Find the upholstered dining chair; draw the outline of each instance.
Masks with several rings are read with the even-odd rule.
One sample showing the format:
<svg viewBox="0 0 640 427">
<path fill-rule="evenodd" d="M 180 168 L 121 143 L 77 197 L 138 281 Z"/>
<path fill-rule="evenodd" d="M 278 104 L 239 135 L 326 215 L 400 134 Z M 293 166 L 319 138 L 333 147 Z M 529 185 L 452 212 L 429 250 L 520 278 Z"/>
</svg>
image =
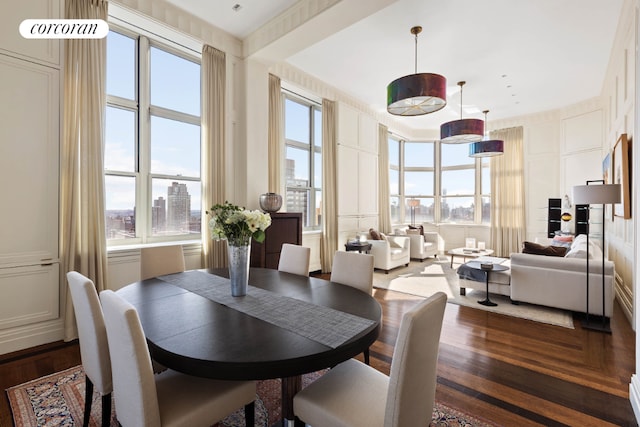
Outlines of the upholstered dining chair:
<svg viewBox="0 0 640 427">
<path fill-rule="evenodd" d="M 85 374 L 85 397 L 83 427 L 89 426 L 94 387 L 101 396 L 102 406 L 102 427 L 110 427 L 111 415 L 111 404 L 112 382 L 111 365 L 106 330 L 102 310 L 97 291 L 93 282 L 88 278 L 77 272 L 73 271 L 67 273 L 67 279 L 74 308 L 78 331 L 81 361 Z"/>
<path fill-rule="evenodd" d="M 254 381 L 223 381 L 186 375 L 169 369 L 155 376 L 152 370 L 151 361 L 145 337 L 137 311 L 133 306 L 111 290 L 105 290 L 99 294 L 103 308 L 112 365 L 116 416 L 121 425 L 153 427 L 164 426 L 182 426 L 186 427 L 211 426 L 244 405 L 246 425 L 254 425 L 254 402 L 256 394 L 256 386 Z"/>
<path fill-rule="evenodd" d="M 294 396 L 294 414 L 304 422 L 315 427 L 369 426 L 404 427 L 430 424 L 435 397 L 437 374 L 437 362 L 440 337 L 447 297 L 443 292 L 438 292 L 403 315 L 391 365 L 390 377 L 352 358 L 338 365 Z"/>
<path fill-rule="evenodd" d="M 287 272 L 298 275 L 309 276 L 310 254 L 310 248 L 299 245 L 296 245 L 288 243 L 284 243 L 281 250 L 278 268 L 279 271 Z"/>
<path fill-rule="evenodd" d="M 373 292 L 373 283 L 374 259 L 373 255 L 365 254 L 354 252 L 337 251 L 334 255 L 330 280 L 334 282 L 353 287 L 371 295 Z M 370 353 L 368 348 L 363 353 L 365 362 L 368 366 L 370 359 Z"/>
<path fill-rule="evenodd" d="M 157 246 L 145 247 L 141 249 L 141 280 L 163 275 L 176 273 L 185 271 L 185 263 L 183 249 L 182 245 L 173 245 L 171 246 Z"/>
</svg>

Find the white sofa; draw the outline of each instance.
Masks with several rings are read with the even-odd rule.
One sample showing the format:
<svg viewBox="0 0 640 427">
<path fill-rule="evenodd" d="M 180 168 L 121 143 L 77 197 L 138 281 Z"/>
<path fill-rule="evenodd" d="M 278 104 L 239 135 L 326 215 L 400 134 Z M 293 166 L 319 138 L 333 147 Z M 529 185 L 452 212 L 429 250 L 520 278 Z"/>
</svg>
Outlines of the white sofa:
<svg viewBox="0 0 640 427">
<path fill-rule="evenodd" d="M 438 252 L 438 245 L 439 237 L 437 232 L 424 232 L 424 236 L 418 232 L 414 232 L 410 230 L 406 232 L 410 240 L 410 259 L 418 259 L 422 261 L 428 257 L 433 256 L 437 258 Z"/>
<path fill-rule="evenodd" d="M 514 303 L 523 302 L 552 307 L 578 312 L 586 312 L 586 236 L 582 235 L 576 238 L 567 254 L 563 257 L 521 253 L 514 253 L 502 264 L 511 266 L 509 271 L 497 273 L 491 273 L 489 277 L 489 292 L 509 296 Z M 602 316 L 602 253 L 599 247 L 592 242 L 589 246 L 589 290 L 589 314 Z M 605 260 L 604 268 L 605 290 L 605 317 L 611 317 L 615 296 L 614 289 L 615 268 L 611 261 Z M 486 283 L 460 279 L 460 291 L 463 296 L 466 288 L 479 289 L 484 290 Z"/>
<path fill-rule="evenodd" d="M 368 241 L 372 246 L 370 252 L 374 257 L 374 268 L 384 270 L 388 274 L 389 270 L 403 265 L 408 266 L 410 259 L 410 240 L 408 236 L 387 236 L 382 240 L 375 240 L 369 239 Z"/>
<path fill-rule="evenodd" d="M 511 275 L 510 294 L 512 300 L 518 302 L 524 302 L 570 310 L 577 312 L 586 312 L 586 258 L 569 258 L 517 253 L 513 253 L 511 257 Z M 589 314 L 602 315 L 602 257 L 589 259 Z M 614 277 L 614 263 L 605 260 L 605 316 L 610 317 L 613 311 L 614 295 L 613 283 Z"/>
</svg>

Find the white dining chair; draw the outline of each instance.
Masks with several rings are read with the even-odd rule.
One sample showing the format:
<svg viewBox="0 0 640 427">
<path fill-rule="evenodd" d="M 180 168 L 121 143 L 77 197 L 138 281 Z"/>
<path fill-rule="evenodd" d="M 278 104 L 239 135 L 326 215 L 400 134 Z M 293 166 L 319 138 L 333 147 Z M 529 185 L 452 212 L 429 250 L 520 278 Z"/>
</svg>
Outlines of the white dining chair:
<svg viewBox="0 0 640 427">
<path fill-rule="evenodd" d="M 181 426 L 188 427 L 211 426 L 244 405 L 246 425 L 254 425 L 254 402 L 256 395 L 256 386 L 254 381 L 227 381 L 204 378 L 187 375 L 169 369 L 157 375 L 153 373 L 149 351 L 137 311 L 133 306 L 110 289 L 99 293 L 103 308 L 112 365 L 116 417 L 122 426 L 168 427 Z"/>
<path fill-rule="evenodd" d="M 279 271 L 287 272 L 298 275 L 309 276 L 310 254 L 310 248 L 299 245 L 296 245 L 288 243 L 284 243 L 281 250 L 278 268 Z"/>
<path fill-rule="evenodd" d="M 159 276 L 181 272 L 185 271 L 185 262 L 183 249 L 182 245 L 173 245 L 169 246 L 154 246 L 141 248 L 141 262 L 140 266 L 141 280 Z"/>
<path fill-rule="evenodd" d="M 377 426 L 392 427 L 427 426 L 431 421 L 436 389 L 438 351 L 444 312 L 447 300 L 446 294 L 438 292 L 403 315 L 393 355 L 389 377 L 355 359 L 351 359 L 338 365 L 294 396 L 294 413 L 302 421 L 314 427 L 361 427 Z"/>
<path fill-rule="evenodd" d="M 67 280 L 73 304 L 78 332 L 82 366 L 85 373 L 85 395 L 83 427 L 89 426 L 94 387 L 101 396 L 102 406 L 102 427 L 110 427 L 111 415 L 111 406 L 112 381 L 111 366 L 106 329 L 98 294 L 94 284 L 90 279 L 75 271 L 67 272 Z"/>
<path fill-rule="evenodd" d="M 330 281 L 353 287 L 371 295 L 373 292 L 373 283 L 374 259 L 373 255 L 365 254 L 354 252 L 336 251 L 333 260 Z M 370 359 L 370 353 L 368 348 L 363 353 L 365 362 L 368 366 Z"/>
</svg>

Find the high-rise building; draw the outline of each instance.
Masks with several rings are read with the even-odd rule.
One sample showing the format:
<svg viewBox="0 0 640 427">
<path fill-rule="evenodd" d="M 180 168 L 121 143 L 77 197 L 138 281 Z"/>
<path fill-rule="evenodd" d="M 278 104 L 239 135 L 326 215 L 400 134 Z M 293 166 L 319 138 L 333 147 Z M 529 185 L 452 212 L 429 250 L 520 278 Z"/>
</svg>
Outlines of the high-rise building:
<svg viewBox="0 0 640 427">
<path fill-rule="evenodd" d="M 181 232 L 188 233 L 189 231 L 190 213 L 190 196 L 188 192 L 187 185 L 177 182 L 173 182 L 171 186 L 168 187 L 167 194 L 167 206 L 166 229 L 167 232 Z"/>
<path fill-rule="evenodd" d="M 166 231 L 167 222 L 166 199 L 161 196 L 153 201 L 152 212 L 152 229 L 154 233 L 161 233 Z"/>
</svg>

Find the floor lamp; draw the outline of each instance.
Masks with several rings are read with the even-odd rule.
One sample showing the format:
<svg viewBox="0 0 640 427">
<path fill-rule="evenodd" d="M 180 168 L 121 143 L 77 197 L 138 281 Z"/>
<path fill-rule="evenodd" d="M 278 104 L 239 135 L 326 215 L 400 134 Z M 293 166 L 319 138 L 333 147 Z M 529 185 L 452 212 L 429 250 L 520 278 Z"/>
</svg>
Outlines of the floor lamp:
<svg viewBox="0 0 640 427">
<path fill-rule="evenodd" d="M 600 325 L 596 322 L 591 322 L 589 316 L 589 277 L 590 273 L 589 266 L 589 238 L 590 226 L 588 226 L 587 231 L 586 268 L 586 317 L 583 323 L 583 328 L 604 332 L 611 333 L 611 329 L 606 320 L 605 309 L 605 228 L 604 220 L 605 218 L 604 211 L 605 205 L 619 203 L 621 198 L 621 188 L 619 184 L 605 184 L 604 180 L 588 180 L 585 185 L 573 186 L 573 193 L 574 204 L 581 204 L 586 205 L 599 204 L 603 204 L 602 225 L 602 269 L 601 273 L 602 277 L 602 321 Z M 600 183 L 600 185 L 591 185 L 589 184 Z"/>
</svg>

